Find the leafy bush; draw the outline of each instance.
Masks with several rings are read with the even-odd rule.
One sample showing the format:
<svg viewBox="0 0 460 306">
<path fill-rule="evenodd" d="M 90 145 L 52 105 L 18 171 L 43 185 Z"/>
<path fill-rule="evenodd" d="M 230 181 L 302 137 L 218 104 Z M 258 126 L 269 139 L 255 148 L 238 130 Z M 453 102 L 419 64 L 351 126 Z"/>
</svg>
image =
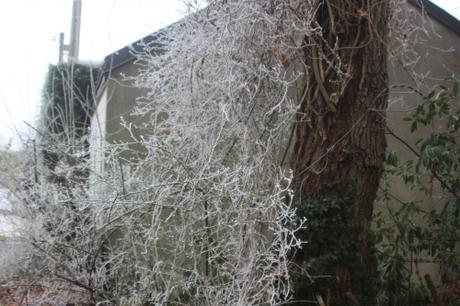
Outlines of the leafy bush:
<svg viewBox="0 0 460 306">
<path fill-rule="evenodd" d="M 457 245 L 459 241 L 460 215 L 460 143 L 458 139 L 460 127 L 460 109 L 455 103 L 459 96 L 459 81 L 453 77 L 445 81 L 451 86 L 439 85 L 423 98 L 423 102 L 405 119 L 410 126 L 411 132 L 415 133 L 423 126 L 438 126 L 430 134 L 419 139 L 414 148 L 391 131 L 388 132 L 402 142 L 414 155 L 413 159 L 401 160 L 395 152 L 389 152 L 386 162 L 386 173 L 380 194 L 380 201 L 386 209 L 375 216 L 375 237 L 379 247 L 378 255 L 380 264 L 382 283 L 381 287 L 384 305 L 429 305 L 428 291 L 423 286 L 424 282 L 418 272 L 418 263 L 427 261 L 438 263 L 442 280 L 447 281 L 450 273 L 458 273 L 459 265 Z M 391 193 L 391 175 L 400 178 L 410 189 L 423 192 L 428 199 L 435 195 L 432 186 L 439 186 L 443 197 L 434 209 L 428 209 L 423 202 L 402 202 Z M 415 284 L 413 278 L 414 274 L 417 278 Z"/>
</svg>

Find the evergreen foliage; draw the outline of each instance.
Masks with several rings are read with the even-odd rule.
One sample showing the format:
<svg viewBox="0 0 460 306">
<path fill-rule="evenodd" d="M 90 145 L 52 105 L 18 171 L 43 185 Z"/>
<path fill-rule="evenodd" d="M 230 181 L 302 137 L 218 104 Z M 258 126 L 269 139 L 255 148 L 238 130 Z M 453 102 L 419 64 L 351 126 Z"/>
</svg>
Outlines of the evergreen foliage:
<svg viewBox="0 0 460 306">
<path fill-rule="evenodd" d="M 300 270 L 308 272 L 307 276 L 294 275 L 295 291 L 299 292 L 296 298 L 303 301 L 309 300 L 318 302 L 322 300 L 328 305 L 353 306 L 358 301 L 364 305 L 375 305 L 377 274 L 373 271 L 368 271 L 362 263 L 357 259 L 360 250 L 358 242 L 358 225 L 353 222 L 353 212 L 355 200 L 353 195 L 355 187 L 351 186 L 344 190 L 330 184 L 327 188 L 328 197 L 319 198 L 314 196 L 305 197 L 297 206 L 299 218 L 306 218 L 308 224 L 307 229 L 300 238 L 308 243 L 304 246 L 308 249 L 307 258 L 304 258 L 306 265 Z M 355 292 L 364 292 L 365 294 L 358 296 Z M 295 305 L 305 305 L 301 302 Z M 354 271 L 353 275 L 347 271 Z"/>
<path fill-rule="evenodd" d="M 74 63 L 69 64 L 50 65 L 44 87 L 42 107 L 39 117 L 38 143 L 41 150 L 41 159 L 49 171 L 48 179 L 67 186 L 71 180 L 85 180 L 89 172 L 82 166 L 89 157 L 88 148 L 89 150 L 88 132 L 94 97 L 94 81 L 97 77 L 98 69 L 91 66 Z M 71 166 L 74 171 L 70 180 L 67 174 L 59 170 L 63 163 Z"/>
<path fill-rule="evenodd" d="M 423 102 L 405 119 L 414 134 L 422 127 L 432 127 L 431 133 L 418 139 L 414 147 L 391 131 L 389 133 L 400 140 L 413 154 L 414 158 L 405 160 L 395 152 L 389 152 L 386 161 L 386 170 L 377 204 L 383 204 L 384 210 L 374 216 L 376 242 L 379 244 L 378 253 L 381 275 L 381 284 L 380 305 L 429 305 L 431 296 L 426 285 L 425 276 L 419 274 L 419 263 L 438 263 L 443 284 L 459 276 L 459 255 L 457 247 L 460 237 L 460 143 L 458 137 L 460 130 L 460 110 L 456 104 L 459 96 L 459 81 L 454 76 L 446 80 L 445 85 L 439 85 L 423 97 Z M 424 201 L 403 202 L 391 193 L 391 177 L 401 180 L 409 189 L 422 192 L 425 197 Z M 427 207 L 427 203 L 437 201 L 434 209 Z"/>
<path fill-rule="evenodd" d="M 40 117 L 40 123 L 44 131 L 51 134 L 55 137 L 59 135 L 74 133 L 76 137 L 80 138 L 86 134 L 89 124 L 93 101 L 94 84 L 98 71 L 95 67 L 79 64 L 60 64 L 58 65 L 50 65 L 44 86 L 43 101 L 43 105 Z"/>
</svg>

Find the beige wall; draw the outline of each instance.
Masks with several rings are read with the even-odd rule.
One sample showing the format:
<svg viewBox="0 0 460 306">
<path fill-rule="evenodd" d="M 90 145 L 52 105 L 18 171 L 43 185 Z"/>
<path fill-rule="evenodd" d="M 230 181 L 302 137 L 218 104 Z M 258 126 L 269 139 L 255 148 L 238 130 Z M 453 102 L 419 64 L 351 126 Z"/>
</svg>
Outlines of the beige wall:
<svg viewBox="0 0 460 306">
<path fill-rule="evenodd" d="M 102 173 L 104 169 L 103 166 L 103 150 L 105 145 L 106 125 L 106 116 L 107 96 L 107 92 L 105 91 L 99 99 L 97 106 L 91 119 L 90 130 L 90 152 L 91 160 L 90 158 L 92 172 L 90 175 L 91 180 L 94 181 L 95 177 L 94 178 L 95 173 Z"/>
<path fill-rule="evenodd" d="M 136 103 L 136 99 L 145 95 L 147 91 L 134 87 L 132 82 L 126 78 L 138 74 L 138 67 L 131 62 L 119 68 L 112 71 L 101 95 L 98 97 L 96 110 L 91 119 L 91 150 L 92 167 L 97 173 L 103 169 L 103 152 L 106 144 L 120 144 L 120 146 L 128 146 L 129 150 L 125 148 L 121 158 L 137 158 L 142 151 L 139 145 L 136 145 L 134 137 L 138 137 L 141 133 L 139 127 L 143 120 L 131 114 Z M 121 118 L 132 124 L 131 132 L 121 124 Z"/>
<path fill-rule="evenodd" d="M 422 127 L 415 133 L 411 133 L 409 125 L 404 119 L 418 105 L 422 102 L 423 98 L 410 88 L 414 88 L 426 95 L 437 85 L 441 84 L 446 78 L 452 75 L 460 76 L 460 36 L 451 31 L 438 22 L 427 18 L 423 20 L 420 16 L 410 21 L 424 28 L 407 33 L 405 43 L 410 59 L 399 56 L 390 56 L 389 69 L 391 92 L 389 99 L 389 106 L 387 114 L 387 126 L 397 135 L 415 149 L 418 140 L 441 128 L 439 121 L 429 127 Z M 428 210 L 439 208 L 439 204 L 446 195 L 440 192 L 439 184 L 432 183 L 429 177 L 426 178 L 426 185 L 432 187 L 434 192 L 432 198 L 427 198 L 426 193 L 410 190 L 398 177 L 392 177 L 391 193 L 402 202 L 419 201 L 423 203 L 423 208 Z M 388 134 L 388 150 L 395 151 L 402 160 L 414 159 L 415 155 L 403 143 L 392 136 Z M 420 263 L 419 267 L 421 276 L 429 272 L 435 282 L 439 284 L 440 278 L 437 265 L 432 263 Z M 397 37 L 393 37 L 393 45 L 402 47 L 400 43 L 396 42 Z M 459 108 L 459 101 L 454 102 Z M 384 208 L 376 206 L 377 210 Z M 423 220 L 416 220 L 416 222 L 423 222 Z"/>
<path fill-rule="evenodd" d="M 107 95 L 107 111 L 106 115 L 107 125 L 107 141 L 112 142 L 125 141 L 130 138 L 129 134 L 124 128 L 120 126 L 120 117 L 123 117 L 127 122 L 137 123 L 137 119 L 131 116 L 131 113 L 136 102 L 136 99 L 146 94 L 146 92 L 133 86 L 132 81 L 126 80 L 126 77 L 132 76 L 138 74 L 138 68 L 133 64 L 127 64 L 113 71 L 112 72 L 105 91 Z"/>
</svg>

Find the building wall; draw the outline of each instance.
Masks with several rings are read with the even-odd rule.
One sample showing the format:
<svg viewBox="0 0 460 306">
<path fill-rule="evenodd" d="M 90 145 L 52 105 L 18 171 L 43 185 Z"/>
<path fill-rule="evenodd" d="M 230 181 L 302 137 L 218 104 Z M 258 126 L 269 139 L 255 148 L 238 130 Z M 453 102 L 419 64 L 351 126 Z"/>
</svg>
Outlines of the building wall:
<svg viewBox="0 0 460 306">
<path fill-rule="evenodd" d="M 136 102 L 137 98 L 141 97 L 147 93 L 144 90 L 134 87 L 132 81 L 126 79 L 126 77 L 132 76 L 138 74 L 138 67 L 132 63 L 121 67 L 113 71 L 107 85 L 105 92 L 107 94 L 106 129 L 107 127 L 106 133 L 107 141 L 111 143 L 116 143 L 124 141 L 129 141 L 131 137 L 128 131 L 120 125 L 120 121 L 121 117 L 127 121 L 133 124 L 139 123 L 139 119 L 131 115 Z"/>
<path fill-rule="evenodd" d="M 437 21 L 429 18 L 423 18 L 418 14 L 412 16 L 410 22 L 423 27 L 408 33 L 402 33 L 406 38 L 402 45 L 396 42 L 397 37 L 393 37 L 393 45 L 405 48 L 406 55 L 391 55 L 388 67 L 391 90 L 387 115 L 387 126 L 399 137 L 412 147 L 417 148 L 416 143 L 420 138 L 428 136 L 432 133 L 442 129 L 442 121 L 427 127 L 419 127 L 415 134 L 411 132 L 409 124 L 403 119 L 423 101 L 423 96 L 413 92 L 415 88 L 426 96 L 436 85 L 442 84 L 447 77 L 454 75 L 460 79 L 460 36 L 448 29 Z M 439 209 L 443 199 L 448 195 L 442 193 L 438 184 L 427 176 L 425 182 L 434 192 L 432 197 L 428 199 L 425 193 L 415 190 L 410 190 L 398 177 L 392 177 L 391 192 L 393 196 L 406 203 L 415 201 L 423 203 L 423 208 L 427 210 Z M 387 137 L 388 150 L 395 151 L 402 160 L 414 159 L 416 155 L 404 144 L 388 133 Z M 436 283 L 440 282 L 439 268 L 437 264 L 424 262 L 418 265 L 421 277 L 428 272 Z M 460 106 L 459 101 L 454 101 L 456 108 Z M 380 210 L 385 208 L 379 207 L 377 202 L 375 209 Z M 416 220 L 416 222 L 423 223 L 424 220 Z M 427 255 L 426 260 L 431 260 Z"/>
<path fill-rule="evenodd" d="M 108 99 L 106 90 L 100 98 L 91 119 L 90 130 L 90 144 L 91 168 L 94 172 L 89 175 L 93 177 L 95 173 L 102 173 L 104 169 L 103 166 L 103 149 L 106 141 L 105 137 L 106 133 L 106 121 L 107 99 Z"/>
<path fill-rule="evenodd" d="M 141 134 L 139 127 L 142 123 L 140 118 L 131 115 L 136 103 L 137 98 L 144 96 L 147 91 L 134 87 L 132 81 L 126 78 L 138 74 L 138 67 L 131 62 L 119 68 L 114 70 L 110 73 L 108 81 L 98 99 L 96 109 L 91 119 L 90 146 L 92 165 L 93 172 L 102 173 L 104 166 L 104 151 L 106 144 L 119 145 L 122 153 L 119 157 L 128 159 L 137 158 L 142 149 L 139 145 L 135 144 L 136 140 Z M 128 123 L 132 125 L 131 132 L 122 124 L 122 118 Z"/>
</svg>

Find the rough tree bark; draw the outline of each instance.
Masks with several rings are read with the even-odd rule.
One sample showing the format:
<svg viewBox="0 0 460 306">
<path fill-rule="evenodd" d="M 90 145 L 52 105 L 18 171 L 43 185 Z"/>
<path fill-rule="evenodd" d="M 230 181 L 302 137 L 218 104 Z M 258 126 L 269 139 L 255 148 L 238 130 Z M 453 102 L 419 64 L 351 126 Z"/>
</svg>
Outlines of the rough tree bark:
<svg viewBox="0 0 460 306">
<path fill-rule="evenodd" d="M 386 146 L 384 130 L 387 102 L 388 82 L 386 61 L 387 25 L 390 13 L 388 0 L 327 0 L 319 2 L 316 20 L 319 31 L 304 38 L 304 56 L 307 74 L 304 97 L 301 103 L 302 114 L 297 123 L 293 162 L 295 191 L 301 212 L 306 200 L 314 198 L 316 205 L 326 205 L 332 191 L 337 192 L 339 201 L 344 215 L 351 208 L 348 222 L 354 225 L 355 233 L 345 231 L 334 238 L 338 246 L 348 243 L 350 239 L 355 239 L 356 247 L 353 256 L 344 258 L 342 254 L 334 254 L 336 260 L 329 262 L 325 273 L 331 275 L 330 288 L 322 292 L 310 291 L 302 280 L 296 283 L 295 299 L 318 298 L 318 293 L 332 305 L 368 305 L 365 297 L 369 288 L 360 288 L 355 283 L 358 274 L 366 279 L 370 279 L 375 269 L 372 258 L 372 245 L 368 238 L 373 206 L 382 172 Z M 319 246 L 312 237 L 308 237 L 310 245 L 316 245 L 313 251 L 308 247 L 296 254 L 295 261 L 299 266 L 305 266 L 313 260 L 329 255 L 330 249 Z M 332 221 L 323 220 L 327 226 L 334 227 L 340 226 Z M 307 218 L 309 208 L 305 208 Z M 365 280 L 363 284 L 371 284 Z"/>
</svg>

